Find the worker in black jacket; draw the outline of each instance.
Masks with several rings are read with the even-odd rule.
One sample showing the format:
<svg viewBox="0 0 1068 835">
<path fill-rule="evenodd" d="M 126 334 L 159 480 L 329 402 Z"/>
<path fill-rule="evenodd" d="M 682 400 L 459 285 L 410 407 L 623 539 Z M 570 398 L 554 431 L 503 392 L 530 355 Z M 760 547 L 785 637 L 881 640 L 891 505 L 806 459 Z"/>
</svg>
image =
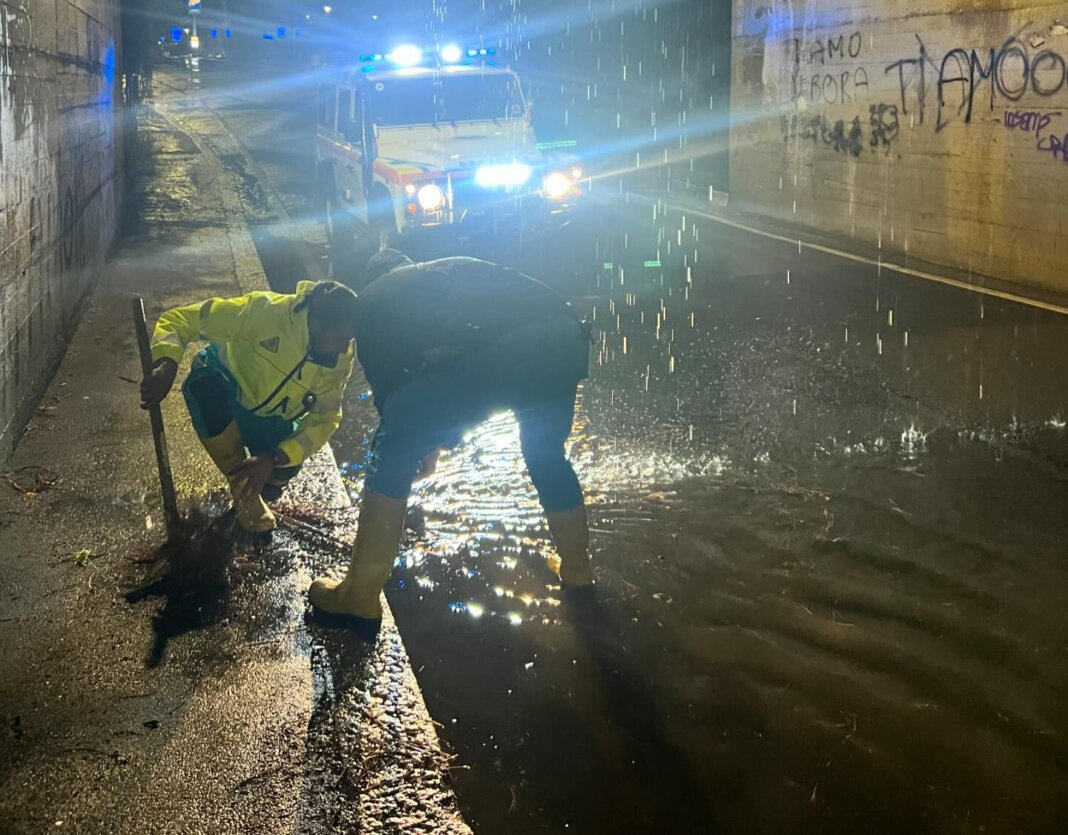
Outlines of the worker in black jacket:
<svg viewBox="0 0 1068 835">
<path fill-rule="evenodd" d="M 381 618 L 380 594 L 393 567 L 402 533 L 411 485 L 422 465 L 425 471 L 440 449 L 457 445 L 466 432 L 500 410 L 513 410 L 519 424 L 522 454 L 546 515 L 561 562 L 561 577 L 565 587 L 585 587 L 594 582 L 588 555 L 588 525 L 581 487 L 563 448 L 572 426 L 577 385 L 588 375 L 589 334 L 566 301 L 547 286 L 516 271 L 486 261 L 457 257 L 416 264 L 398 251 L 386 249 L 368 261 L 368 286 L 357 296 L 355 329 L 357 356 L 371 387 L 381 421 L 374 437 L 361 506 L 358 533 L 345 579 L 316 578 L 310 589 L 310 602 L 323 613 L 373 620 Z"/>
</svg>

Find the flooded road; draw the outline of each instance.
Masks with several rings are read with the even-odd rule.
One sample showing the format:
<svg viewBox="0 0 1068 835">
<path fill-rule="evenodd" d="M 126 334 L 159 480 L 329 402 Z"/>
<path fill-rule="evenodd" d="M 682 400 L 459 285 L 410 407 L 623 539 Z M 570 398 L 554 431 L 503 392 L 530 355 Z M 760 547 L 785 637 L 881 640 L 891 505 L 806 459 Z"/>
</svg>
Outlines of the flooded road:
<svg viewBox="0 0 1068 835">
<path fill-rule="evenodd" d="M 595 183 L 584 211 L 545 238 L 495 242 L 478 253 L 515 266 L 557 288 L 595 323 L 594 365 L 582 391 L 570 452 L 588 496 L 599 598 L 594 604 L 565 600 L 545 563 L 554 556 L 536 498 L 523 469 L 515 423 L 504 414 L 479 427 L 415 490 L 426 532 L 409 536 L 386 591 L 431 713 L 456 757 L 455 785 L 468 822 L 481 832 L 1056 832 L 1068 812 L 1068 564 L 1066 560 L 1068 319 L 1057 313 L 950 287 L 728 227 L 680 207 L 676 196 L 621 197 L 614 181 Z M 286 153 L 299 157 L 300 120 L 263 106 L 229 114 L 294 215 L 307 185 Z M 358 496 L 375 416 L 365 393 L 353 388 L 334 446 L 350 491 Z M 282 290 L 289 273 L 266 255 L 267 272 Z"/>
<path fill-rule="evenodd" d="M 586 612 L 566 606 L 541 562 L 552 553 L 535 495 L 522 470 L 515 423 L 504 415 L 481 427 L 418 490 L 427 536 L 409 543 L 388 593 L 432 712 L 465 766 L 455 779 L 470 822 L 486 831 L 658 832 L 1054 831 L 1066 810 L 1066 606 L 1063 346 L 1068 343 L 1063 317 L 815 256 L 674 213 L 643 224 L 632 208 L 600 204 L 603 220 L 561 249 L 557 269 L 513 261 L 580 301 L 600 325 L 596 364 L 582 393 L 571 453 L 591 503 L 592 544 L 602 603 Z M 341 458 L 360 461 L 369 428 L 352 419 L 335 445 Z M 663 244 L 682 230 L 701 240 L 669 255 Z"/>
</svg>

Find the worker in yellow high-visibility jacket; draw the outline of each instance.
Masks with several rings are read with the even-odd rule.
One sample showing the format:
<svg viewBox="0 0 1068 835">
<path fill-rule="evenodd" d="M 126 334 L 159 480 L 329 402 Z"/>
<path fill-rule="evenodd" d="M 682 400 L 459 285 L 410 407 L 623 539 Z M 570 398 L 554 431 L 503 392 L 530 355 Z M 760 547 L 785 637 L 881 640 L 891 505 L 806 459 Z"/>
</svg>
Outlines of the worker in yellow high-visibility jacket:
<svg viewBox="0 0 1068 835">
<path fill-rule="evenodd" d="M 195 430 L 209 455 L 230 482 L 237 525 L 251 533 L 264 533 L 275 528 L 275 516 L 265 502 L 278 499 L 303 462 L 327 442 L 340 425 L 342 396 L 354 364 L 354 292 L 335 282 L 301 281 L 292 295 L 258 291 L 236 298 L 215 298 L 164 312 L 157 321 L 152 338 L 153 371 L 141 383 L 142 405 L 146 408 L 159 403 L 170 391 L 187 344 L 198 340 L 211 343 L 197 354 L 182 389 Z"/>
</svg>

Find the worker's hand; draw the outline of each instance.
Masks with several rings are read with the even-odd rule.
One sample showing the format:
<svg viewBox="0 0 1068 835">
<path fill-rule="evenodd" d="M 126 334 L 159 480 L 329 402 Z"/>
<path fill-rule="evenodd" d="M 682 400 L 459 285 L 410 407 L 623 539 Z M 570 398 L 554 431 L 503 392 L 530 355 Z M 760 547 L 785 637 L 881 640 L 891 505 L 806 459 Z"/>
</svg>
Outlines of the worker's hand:
<svg viewBox="0 0 1068 835">
<path fill-rule="evenodd" d="M 270 455 L 256 455 L 246 459 L 232 469 L 228 474 L 236 482 L 244 481 L 239 490 L 238 498 L 244 498 L 260 494 L 276 466 L 275 458 Z"/>
<path fill-rule="evenodd" d="M 155 363 L 152 372 L 143 379 L 140 387 L 141 399 L 141 408 L 146 409 L 159 405 L 169 392 L 173 385 L 179 365 L 173 360 L 168 358 L 163 358 Z"/>
</svg>

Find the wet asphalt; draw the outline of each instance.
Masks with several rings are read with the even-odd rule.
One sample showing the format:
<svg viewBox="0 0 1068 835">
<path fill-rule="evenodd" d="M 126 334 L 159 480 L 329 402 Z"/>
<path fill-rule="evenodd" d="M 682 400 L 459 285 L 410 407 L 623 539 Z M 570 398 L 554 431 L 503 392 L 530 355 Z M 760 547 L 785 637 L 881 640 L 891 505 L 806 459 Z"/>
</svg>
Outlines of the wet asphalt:
<svg viewBox="0 0 1068 835">
<path fill-rule="evenodd" d="M 204 456 L 177 391 L 162 403 L 170 456 L 184 520 L 179 530 L 165 533 L 147 416 L 138 406 L 139 365 L 130 314 L 130 296 L 143 296 L 150 321 L 169 307 L 268 287 L 248 228 L 240 185 L 223 150 L 225 133 L 184 131 L 159 96 L 153 106 L 138 109 L 136 135 L 129 135 L 128 210 L 121 240 L 105 266 L 58 369 L 0 484 L 0 734 L 0 832 L 179 833 L 466 832 L 447 781 L 447 767 L 391 617 L 372 643 L 317 623 L 306 609 L 306 586 L 348 552 L 353 513 L 328 450 L 310 460 L 277 509 L 283 522 L 269 551 L 235 537 L 222 513 L 228 503 L 221 476 Z"/>
<path fill-rule="evenodd" d="M 416 258 L 464 252 L 503 261 L 555 286 L 597 325 L 591 377 L 582 389 L 571 449 L 590 507 L 597 601 L 568 602 L 545 563 L 554 557 L 535 497 L 522 468 L 514 422 L 505 414 L 476 429 L 417 489 L 413 500 L 426 528 L 410 534 L 386 591 L 426 701 L 459 768 L 452 773 L 466 821 L 483 832 L 1055 832 L 1068 812 L 1066 564 L 1068 320 L 1059 313 L 894 272 L 879 263 L 860 263 L 717 223 L 698 199 L 594 178 L 584 207 L 565 222 L 520 238 L 460 242 L 446 237 L 402 241 Z M 198 84 L 237 132 L 295 222 L 281 223 L 267 211 L 255 237 L 271 282 L 284 290 L 309 260 L 345 281 L 344 260 L 322 246 L 307 124 L 298 102 L 272 101 L 233 73 L 209 70 Z M 334 445 L 349 492 L 358 497 L 375 414 L 356 385 Z"/>
</svg>

